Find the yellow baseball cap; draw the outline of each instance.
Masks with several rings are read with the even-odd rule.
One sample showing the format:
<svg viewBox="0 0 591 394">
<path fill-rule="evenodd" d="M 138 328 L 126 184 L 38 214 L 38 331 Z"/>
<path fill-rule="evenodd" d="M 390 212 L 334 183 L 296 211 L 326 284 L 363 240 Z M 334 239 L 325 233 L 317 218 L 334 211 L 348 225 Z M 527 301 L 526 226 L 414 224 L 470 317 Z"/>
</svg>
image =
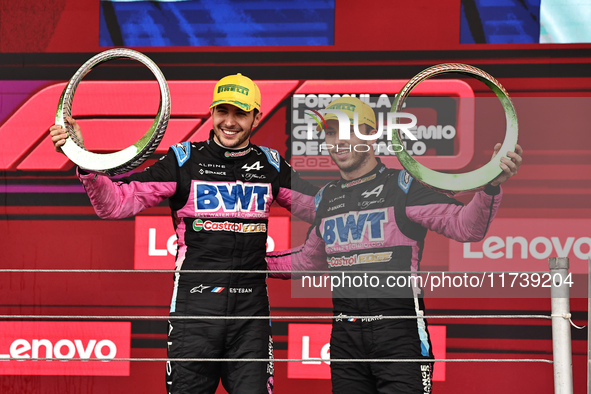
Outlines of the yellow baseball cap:
<svg viewBox="0 0 591 394">
<path fill-rule="evenodd" d="M 341 97 L 331 102 L 325 109 L 333 109 L 342 111 L 347 115 L 352 125 L 354 122 L 354 113 L 358 113 L 358 125 L 366 124 L 375 129 L 376 127 L 376 119 L 374 110 L 371 106 L 355 97 Z M 337 115 L 330 113 L 326 113 L 324 116 L 325 121 L 332 120 L 338 120 Z"/>
<path fill-rule="evenodd" d="M 250 111 L 254 109 L 260 110 L 261 95 L 258 86 L 249 78 L 239 73 L 238 74 L 227 76 L 218 81 L 214 88 L 212 104 L 211 103 L 210 108 L 214 107 L 220 104 L 230 104 L 240 108 L 245 111 Z"/>
</svg>

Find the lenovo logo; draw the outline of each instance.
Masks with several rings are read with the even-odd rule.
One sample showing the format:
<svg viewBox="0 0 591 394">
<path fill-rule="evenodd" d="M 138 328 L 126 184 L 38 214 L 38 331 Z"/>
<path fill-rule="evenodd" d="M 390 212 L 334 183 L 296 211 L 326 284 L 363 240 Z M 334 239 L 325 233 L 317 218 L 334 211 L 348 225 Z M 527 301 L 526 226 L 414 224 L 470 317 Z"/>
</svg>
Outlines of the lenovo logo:
<svg viewBox="0 0 591 394">
<path fill-rule="evenodd" d="M 47 339 L 34 339 L 30 340 L 24 339 L 16 339 L 10 345 L 9 354 L 0 354 L 0 358 L 15 358 L 19 359 L 38 358 L 54 358 L 64 360 L 77 358 L 86 359 L 94 358 L 108 360 L 113 359 L 117 353 L 117 347 L 114 342 L 107 340 L 101 340 L 97 343 L 96 338 L 85 342 L 78 339 L 73 340 L 65 339 L 61 339 L 54 343 Z"/>
<path fill-rule="evenodd" d="M 330 346 L 331 324 L 288 324 L 288 359 L 301 359 L 302 361 L 288 363 L 288 378 L 293 379 L 330 379 Z M 446 326 L 437 326 L 429 325 L 429 332 L 434 355 L 436 359 L 446 359 Z M 445 363 L 438 364 L 434 370 L 433 381 L 445 381 Z M 348 323 L 355 324 L 359 324 L 361 319 L 348 319 Z M 362 319 L 368 321 L 374 319 Z"/>
<path fill-rule="evenodd" d="M 130 323 L 124 322 L 0 322 L 0 358 L 3 362 L 0 374 L 11 375 L 88 375 L 111 376 L 129 376 L 129 361 L 122 361 L 110 362 L 112 359 L 130 358 Z M 22 362 L 26 360 L 31 362 Z"/>
<path fill-rule="evenodd" d="M 485 238 L 480 242 L 463 244 L 450 240 L 450 254 L 449 258 L 451 271 L 506 271 L 510 272 L 531 271 L 547 271 L 549 257 L 568 257 L 571 273 L 587 273 L 587 260 L 591 255 L 591 238 L 588 230 L 591 225 L 591 221 L 586 219 L 505 219 L 501 218 L 493 221 Z"/>
<path fill-rule="evenodd" d="M 508 236 L 503 238 L 498 236 L 491 236 L 486 238 L 482 243 L 482 251 L 476 250 L 471 250 L 471 243 L 464 244 L 463 255 L 466 258 L 482 259 L 483 258 L 497 259 L 501 258 L 526 260 L 531 257 L 538 260 L 547 259 L 550 257 L 564 257 L 568 256 L 572 253 L 577 258 L 581 260 L 591 257 L 589 251 L 591 248 L 591 237 L 567 237 L 562 240 L 557 236 L 551 237 L 537 236 L 530 240 L 522 236 Z"/>
</svg>

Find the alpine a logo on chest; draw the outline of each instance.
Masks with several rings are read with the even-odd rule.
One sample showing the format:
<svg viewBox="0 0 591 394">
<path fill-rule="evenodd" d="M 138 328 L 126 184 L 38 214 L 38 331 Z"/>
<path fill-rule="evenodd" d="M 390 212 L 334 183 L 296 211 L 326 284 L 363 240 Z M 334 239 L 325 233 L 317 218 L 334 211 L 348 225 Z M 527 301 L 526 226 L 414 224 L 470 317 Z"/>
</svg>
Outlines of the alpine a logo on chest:
<svg viewBox="0 0 591 394">
<path fill-rule="evenodd" d="M 384 224 L 388 219 L 387 209 L 376 209 L 362 212 L 353 212 L 332 216 L 323 220 L 322 227 L 322 235 L 325 242 L 328 247 L 339 245 L 362 244 L 367 242 L 384 241 Z"/>
<path fill-rule="evenodd" d="M 248 172 L 251 171 L 259 171 L 265 168 L 260 164 L 260 161 L 256 161 L 255 163 L 249 166 L 248 164 L 244 164 L 241 168 L 246 171 Z"/>
<path fill-rule="evenodd" d="M 233 182 L 212 182 L 194 181 L 193 186 L 195 209 L 196 214 L 207 213 L 213 217 L 262 217 L 267 214 L 272 200 L 272 195 L 270 184 L 260 183 L 243 183 L 239 181 Z"/>
</svg>

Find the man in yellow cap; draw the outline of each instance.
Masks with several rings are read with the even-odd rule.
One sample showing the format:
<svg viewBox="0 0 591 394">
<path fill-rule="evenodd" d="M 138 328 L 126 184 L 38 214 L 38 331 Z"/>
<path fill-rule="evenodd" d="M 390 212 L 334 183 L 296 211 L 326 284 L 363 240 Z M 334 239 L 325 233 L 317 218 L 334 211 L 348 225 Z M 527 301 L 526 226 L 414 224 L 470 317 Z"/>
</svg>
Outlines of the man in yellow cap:
<svg viewBox="0 0 591 394">
<path fill-rule="evenodd" d="M 356 98 L 344 97 L 333 101 L 327 108 L 326 122 L 324 146 L 339 169 L 340 179 L 329 183 L 316 195 L 316 218 L 304 244 L 289 251 L 271 252 L 267 256 L 269 270 L 292 271 L 293 277 L 302 277 L 302 284 L 311 283 L 301 271 L 315 271 L 329 269 L 334 311 L 330 348 L 332 385 L 334 393 L 370 394 L 385 393 L 430 393 L 432 384 L 432 351 L 425 318 L 421 289 L 409 279 L 417 276 L 427 230 L 433 230 L 459 242 L 475 242 L 482 239 L 500 204 L 501 194 L 500 184 L 515 174 L 521 164 L 521 147 L 517 144 L 516 151 L 507 153 L 508 158 L 501 158 L 502 173 L 481 191 L 477 192 L 467 206 L 414 180 L 407 172 L 386 168 L 375 155 L 370 136 L 377 135 L 375 115 L 372 107 Z M 412 359 L 417 361 L 405 363 L 385 363 L 339 362 L 338 359 Z M 349 127 L 349 138 L 340 137 L 339 113 L 346 115 L 344 125 Z M 359 274 L 360 270 L 385 271 L 376 275 Z M 271 277 L 288 278 L 291 274 L 275 273 Z M 401 287 L 398 277 L 411 284 Z M 417 318 L 391 319 L 398 316 L 413 316 Z M 389 275 L 400 271 L 410 274 Z M 497 143 L 495 154 L 502 145 Z"/>
<path fill-rule="evenodd" d="M 262 115 L 260 111 L 261 94 L 259 88 L 253 81 L 239 73 L 235 75 L 226 76 L 217 83 L 214 89 L 213 98 L 210 110 L 214 123 L 213 134 L 213 138 L 215 142 L 228 148 L 238 149 L 248 145 L 252 131 L 260 122 Z"/>
<path fill-rule="evenodd" d="M 167 388 L 169 393 L 215 393 L 220 381 L 230 394 L 272 393 L 273 387 L 273 349 L 269 319 L 243 319 L 252 316 L 264 317 L 270 315 L 265 273 L 227 273 L 233 271 L 266 270 L 265 257 L 269 211 L 272 203 L 276 201 L 304 220 L 313 221 L 313 197 L 318 189 L 301 180 L 276 150 L 251 144 L 250 139 L 253 129 L 259 125 L 262 116 L 260 90 L 254 82 L 245 76 L 238 74 L 224 77 L 216 84 L 210 109 L 213 125 L 209 140 L 200 142 L 182 142 L 171 147 L 166 155 L 146 170 L 114 181 L 102 175 L 90 174 L 78 168 L 78 174 L 99 217 L 107 219 L 118 219 L 132 216 L 147 208 L 156 206 L 168 197 L 177 238 L 176 269 L 168 332 L 168 356 L 172 359 L 268 359 L 268 362 L 238 362 L 171 361 L 167 363 Z M 60 152 L 67 135 L 66 130 L 57 125 L 49 129 L 56 150 Z M 75 120 L 69 117 L 69 122 L 80 135 L 80 129 Z M 201 319 L 184 318 L 192 316 L 206 316 Z"/>
</svg>

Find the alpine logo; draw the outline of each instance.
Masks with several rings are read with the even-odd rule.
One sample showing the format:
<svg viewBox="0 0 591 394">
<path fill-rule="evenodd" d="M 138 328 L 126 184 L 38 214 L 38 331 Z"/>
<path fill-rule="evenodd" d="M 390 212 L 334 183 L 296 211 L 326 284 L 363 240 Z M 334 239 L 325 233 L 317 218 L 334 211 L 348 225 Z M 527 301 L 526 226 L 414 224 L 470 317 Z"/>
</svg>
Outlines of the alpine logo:
<svg viewBox="0 0 591 394">
<path fill-rule="evenodd" d="M 344 194 L 333 198 L 328 201 L 330 203 L 331 203 L 335 201 L 340 199 L 344 199 L 346 197 Z"/>
<path fill-rule="evenodd" d="M 360 194 L 366 199 L 373 195 L 374 195 L 377 197 L 379 196 L 383 189 L 384 185 L 380 185 L 370 191 L 367 190 Z"/>
<path fill-rule="evenodd" d="M 256 161 L 255 163 L 249 166 L 248 164 L 244 164 L 241 168 L 246 171 L 250 171 L 254 170 L 258 171 L 264 168 L 260 163 L 260 161 Z"/>
</svg>

